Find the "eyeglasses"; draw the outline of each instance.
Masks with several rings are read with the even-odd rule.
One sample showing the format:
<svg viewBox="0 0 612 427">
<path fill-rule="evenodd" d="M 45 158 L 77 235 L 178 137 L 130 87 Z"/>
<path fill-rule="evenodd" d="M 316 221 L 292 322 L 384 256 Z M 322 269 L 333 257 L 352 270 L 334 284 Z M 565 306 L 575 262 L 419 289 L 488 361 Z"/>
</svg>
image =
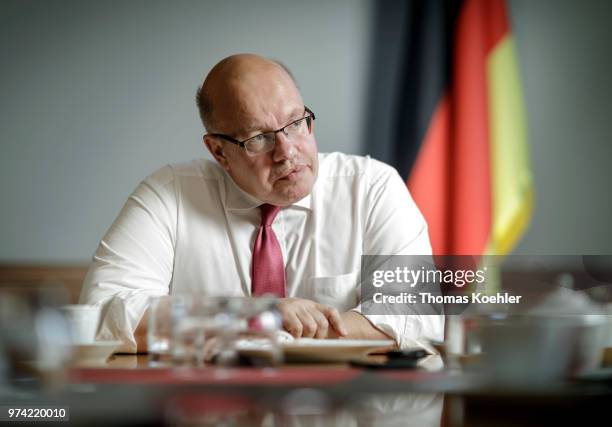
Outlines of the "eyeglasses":
<svg viewBox="0 0 612 427">
<path fill-rule="evenodd" d="M 220 138 L 237 145 L 246 150 L 247 154 L 254 156 L 268 152 L 274 148 L 276 141 L 276 134 L 282 132 L 289 140 L 293 140 L 294 138 L 310 134 L 312 130 L 312 121 L 315 120 L 315 114 L 307 107 L 305 106 L 304 117 L 294 121 L 277 130 L 259 134 L 244 140 L 240 141 L 228 135 L 214 133 L 209 136 Z"/>
</svg>

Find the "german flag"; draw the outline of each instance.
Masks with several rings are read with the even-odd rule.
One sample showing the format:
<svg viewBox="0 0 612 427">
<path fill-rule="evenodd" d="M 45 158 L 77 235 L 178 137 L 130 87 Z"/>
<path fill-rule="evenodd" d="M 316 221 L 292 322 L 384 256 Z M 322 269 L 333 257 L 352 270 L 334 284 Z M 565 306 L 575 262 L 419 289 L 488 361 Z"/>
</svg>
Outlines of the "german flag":
<svg viewBox="0 0 612 427">
<path fill-rule="evenodd" d="M 453 1 L 431 0 L 412 2 L 409 8 L 403 67 L 404 84 L 401 89 L 394 159 L 399 170 L 405 173 L 410 191 L 427 220 L 434 254 L 441 255 L 459 255 L 506 254 L 510 252 L 527 226 L 532 209 L 533 197 L 532 181 L 529 164 L 522 96 L 514 43 L 504 0 L 473 0 Z"/>
</svg>

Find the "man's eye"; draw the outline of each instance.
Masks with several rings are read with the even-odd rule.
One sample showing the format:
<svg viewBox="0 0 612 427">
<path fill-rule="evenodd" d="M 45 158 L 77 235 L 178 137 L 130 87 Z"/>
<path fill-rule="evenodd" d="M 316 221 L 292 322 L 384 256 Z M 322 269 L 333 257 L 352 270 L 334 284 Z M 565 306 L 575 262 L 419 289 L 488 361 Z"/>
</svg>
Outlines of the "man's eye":
<svg viewBox="0 0 612 427">
<path fill-rule="evenodd" d="M 301 128 L 302 122 L 303 124 L 304 119 L 302 119 L 295 121 L 291 126 L 292 128 L 297 130 Z"/>
<path fill-rule="evenodd" d="M 266 137 L 264 134 L 260 134 L 248 140 L 247 144 L 249 149 L 250 150 L 254 152 L 261 150 L 265 147 L 266 143 Z"/>
</svg>

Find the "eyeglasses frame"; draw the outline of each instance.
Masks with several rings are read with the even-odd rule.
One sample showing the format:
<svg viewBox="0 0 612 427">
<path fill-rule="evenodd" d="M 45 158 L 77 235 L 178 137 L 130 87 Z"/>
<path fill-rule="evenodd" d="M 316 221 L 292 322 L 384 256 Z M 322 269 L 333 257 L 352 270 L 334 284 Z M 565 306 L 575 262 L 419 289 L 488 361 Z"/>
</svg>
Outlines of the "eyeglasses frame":
<svg viewBox="0 0 612 427">
<path fill-rule="evenodd" d="M 262 135 L 273 133 L 276 135 L 279 132 L 283 132 L 286 136 L 285 129 L 299 121 L 307 119 L 314 121 L 316 118 L 314 112 L 304 105 L 304 116 L 291 122 L 279 129 L 267 132 L 263 132 L 248 138 L 244 140 L 240 141 L 228 135 L 217 133 L 208 134 L 210 135 L 208 136 L 220 138 L 237 145 L 244 149 L 247 153 L 247 154 L 251 155 L 246 148 L 246 144 L 249 140 L 253 139 Z M 311 122 L 307 122 L 308 128 L 311 133 Z"/>
</svg>

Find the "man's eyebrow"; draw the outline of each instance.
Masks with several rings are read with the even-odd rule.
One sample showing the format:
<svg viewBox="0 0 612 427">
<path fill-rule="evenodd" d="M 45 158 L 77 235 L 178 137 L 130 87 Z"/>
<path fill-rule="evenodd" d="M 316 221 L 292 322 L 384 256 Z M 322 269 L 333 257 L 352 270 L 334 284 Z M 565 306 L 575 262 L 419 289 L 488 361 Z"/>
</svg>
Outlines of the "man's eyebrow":
<svg viewBox="0 0 612 427">
<path fill-rule="evenodd" d="M 240 129 L 237 133 L 237 135 L 246 135 L 259 130 L 259 127 L 256 125 L 252 124 Z"/>
<path fill-rule="evenodd" d="M 268 130 L 264 131 L 259 126 L 254 124 L 250 124 L 239 130 L 236 135 L 247 135 L 252 133 L 256 131 L 259 133 L 264 133 L 272 130 Z M 289 124 L 292 122 L 301 118 L 304 111 L 304 108 L 297 107 L 288 114 L 287 118 L 283 127 Z"/>
<path fill-rule="evenodd" d="M 288 123 L 294 120 L 298 120 L 298 119 L 302 118 L 302 114 L 304 113 L 304 108 L 298 108 L 300 107 L 296 108 L 288 115 L 287 123 L 288 121 Z"/>
</svg>

